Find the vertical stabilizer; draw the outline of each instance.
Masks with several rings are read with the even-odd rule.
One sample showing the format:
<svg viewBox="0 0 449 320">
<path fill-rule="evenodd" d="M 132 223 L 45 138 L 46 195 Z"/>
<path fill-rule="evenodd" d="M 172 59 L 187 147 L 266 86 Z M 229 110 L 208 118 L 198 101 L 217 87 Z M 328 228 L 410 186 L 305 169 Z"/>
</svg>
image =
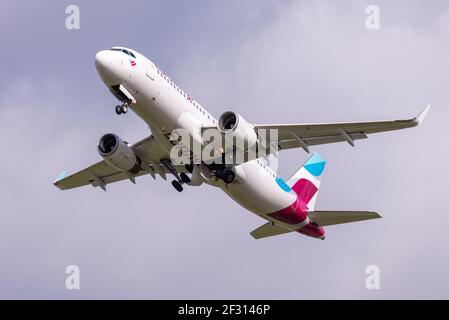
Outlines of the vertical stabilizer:
<svg viewBox="0 0 449 320">
<path fill-rule="evenodd" d="M 298 200 L 302 201 L 307 206 L 309 211 L 313 211 L 315 206 L 322 175 L 325 168 L 326 161 L 317 153 L 313 153 L 310 157 L 298 171 L 288 180 L 287 184 L 294 190 L 298 197 Z"/>
</svg>

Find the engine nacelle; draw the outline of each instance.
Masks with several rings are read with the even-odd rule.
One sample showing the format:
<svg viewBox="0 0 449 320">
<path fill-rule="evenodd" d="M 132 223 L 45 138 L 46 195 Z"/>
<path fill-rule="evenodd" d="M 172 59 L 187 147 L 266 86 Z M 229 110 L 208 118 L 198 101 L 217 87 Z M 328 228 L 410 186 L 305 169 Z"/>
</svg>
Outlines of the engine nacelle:
<svg viewBox="0 0 449 320">
<path fill-rule="evenodd" d="M 141 161 L 135 154 L 128 144 L 121 139 L 115 134 L 106 134 L 101 137 L 98 143 L 97 147 L 99 154 L 103 157 L 106 162 L 118 170 L 123 171 L 128 171 L 132 173 L 137 174 L 140 170 L 140 165 Z"/>
<path fill-rule="evenodd" d="M 256 132 L 254 126 L 248 122 L 240 115 L 231 111 L 227 111 L 220 116 L 218 123 L 218 128 L 221 132 L 225 134 L 227 140 L 232 143 L 235 136 L 237 140 L 237 147 L 239 147 L 239 143 L 244 140 L 244 144 L 245 151 L 249 148 L 253 147 L 258 141 L 258 137 Z"/>
</svg>

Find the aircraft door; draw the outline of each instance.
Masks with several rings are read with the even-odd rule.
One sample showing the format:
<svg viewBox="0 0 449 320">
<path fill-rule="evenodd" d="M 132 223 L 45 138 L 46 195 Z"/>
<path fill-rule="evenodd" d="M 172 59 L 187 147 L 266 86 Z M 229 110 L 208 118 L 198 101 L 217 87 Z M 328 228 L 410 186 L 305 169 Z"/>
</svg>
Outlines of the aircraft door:
<svg viewBox="0 0 449 320">
<path fill-rule="evenodd" d="M 154 64 L 151 63 L 147 66 L 146 70 L 146 74 L 147 78 L 151 79 L 153 81 L 155 80 L 156 68 Z"/>
</svg>

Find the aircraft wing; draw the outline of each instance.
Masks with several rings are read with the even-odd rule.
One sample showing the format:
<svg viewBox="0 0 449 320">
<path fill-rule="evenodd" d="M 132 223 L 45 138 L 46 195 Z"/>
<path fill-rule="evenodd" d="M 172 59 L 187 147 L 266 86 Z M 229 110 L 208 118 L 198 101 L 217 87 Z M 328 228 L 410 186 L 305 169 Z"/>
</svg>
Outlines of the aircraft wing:
<svg viewBox="0 0 449 320">
<path fill-rule="evenodd" d="M 142 159 L 142 168 L 136 175 L 121 171 L 113 167 L 103 160 L 80 171 L 68 176 L 63 172 L 53 184 L 60 189 L 65 190 L 87 185 L 91 185 L 95 187 L 100 187 L 106 191 L 106 185 L 115 182 L 129 179 L 131 182 L 135 183 L 135 178 L 143 175 L 150 174 L 154 179 L 158 173 L 165 181 L 166 175 L 171 172 L 160 161 L 154 159 L 161 159 L 165 153 L 153 136 L 150 136 L 138 142 L 131 147 L 136 154 Z M 186 172 L 184 166 L 175 166 L 174 167 L 178 173 Z"/>
<path fill-rule="evenodd" d="M 334 123 L 312 124 L 279 124 L 255 125 L 256 130 L 265 129 L 277 129 L 278 133 L 279 149 L 302 148 L 308 152 L 310 146 L 345 141 L 354 147 L 354 140 L 363 139 L 367 138 L 368 134 L 380 132 L 396 130 L 418 126 L 422 122 L 430 107 L 430 104 L 416 117 L 410 119 L 400 120 L 375 121 L 363 122 Z"/>
</svg>

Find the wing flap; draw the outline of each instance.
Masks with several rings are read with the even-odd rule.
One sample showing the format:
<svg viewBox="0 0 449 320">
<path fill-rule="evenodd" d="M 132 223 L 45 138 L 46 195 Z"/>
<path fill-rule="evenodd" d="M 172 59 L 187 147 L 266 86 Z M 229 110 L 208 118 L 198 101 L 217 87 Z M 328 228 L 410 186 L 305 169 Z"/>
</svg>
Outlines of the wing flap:
<svg viewBox="0 0 449 320">
<path fill-rule="evenodd" d="M 378 213 L 369 211 L 312 211 L 308 213 L 310 221 L 311 220 L 320 226 L 326 226 L 340 224 L 348 223 L 367 220 L 381 218 L 381 217 Z"/>
<path fill-rule="evenodd" d="M 316 137 L 302 138 L 308 146 L 312 146 L 317 145 L 348 141 L 340 134 L 339 135 L 321 136 Z M 297 139 L 289 139 L 287 140 L 280 140 L 279 145 L 280 149 L 284 149 L 301 148 L 303 147 L 302 143 Z M 367 139 L 367 135 L 364 133 L 353 133 L 348 135 L 354 140 Z"/>
</svg>

